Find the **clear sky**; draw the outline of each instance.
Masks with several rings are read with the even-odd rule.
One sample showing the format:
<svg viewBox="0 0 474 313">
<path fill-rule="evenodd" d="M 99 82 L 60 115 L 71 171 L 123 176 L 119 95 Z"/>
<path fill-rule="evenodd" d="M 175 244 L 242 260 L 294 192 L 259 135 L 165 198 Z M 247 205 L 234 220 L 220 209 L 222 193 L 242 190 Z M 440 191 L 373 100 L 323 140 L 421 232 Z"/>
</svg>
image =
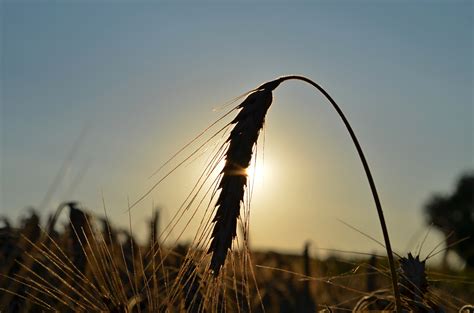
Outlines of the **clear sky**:
<svg viewBox="0 0 474 313">
<path fill-rule="evenodd" d="M 113 222 L 124 225 L 128 224 L 127 202 L 137 198 L 153 182 L 146 178 L 180 147 L 224 112 L 212 111 L 230 99 L 264 82 L 285 74 L 303 74 L 319 82 L 342 107 L 359 137 L 378 186 L 395 250 L 403 252 L 412 241 L 420 241 L 424 230 L 422 206 L 434 191 L 450 192 L 461 172 L 474 167 L 473 112 L 473 1 L 342 1 L 288 2 L 250 1 L 161 3 L 128 1 L 1 1 L 1 14 L 1 178 L 0 213 L 13 217 L 25 215 L 27 206 L 40 206 L 57 174 L 81 135 L 76 151 L 44 211 L 50 211 L 62 200 L 78 199 L 95 212 L 102 213 L 102 193 Z M 369 252 L 377 248 L 376 244 L 340 223 L 338 218 L 377 238 L 382 238 L 377 217 L 363 170 L 348 134 L 328 103 L 308 85 L 289 81 L 276 90 L 274 103 L 267 116 L 262 179 L 258 178 L 254 193 L 251 220 L 251 242 L 254 247 L 290 250 L 300 249 L 308 238 L 317 246 Z M 199 160 L 183 167 L 175 176 L 133 210 L 133 223 L 138 231 L 150 214 L 152 201 L 163 208 L 163 224 L 170 217 L 194 181 Z M 434 232 L 426 244 L 427 252 L 441 238 Z"/>
</svg>

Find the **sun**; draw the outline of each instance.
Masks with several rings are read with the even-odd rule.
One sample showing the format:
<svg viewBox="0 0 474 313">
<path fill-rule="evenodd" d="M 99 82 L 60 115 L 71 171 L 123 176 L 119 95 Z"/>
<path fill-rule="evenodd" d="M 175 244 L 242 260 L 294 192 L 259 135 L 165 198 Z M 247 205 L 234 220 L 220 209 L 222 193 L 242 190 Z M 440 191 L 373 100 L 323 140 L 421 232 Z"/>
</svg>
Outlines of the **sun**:
<svg viewBox="0 0 474 313">
<path fill-rule="evenodd" d="M 260 188 L 261 187 L 270 180 L 272 175 L 271 168 L 267 160 L 266 159 L 264 163 L 262 160 L 255 161 L 254 158 L 246 171 L 249 183 L 256 188 Z"/>
</svg>

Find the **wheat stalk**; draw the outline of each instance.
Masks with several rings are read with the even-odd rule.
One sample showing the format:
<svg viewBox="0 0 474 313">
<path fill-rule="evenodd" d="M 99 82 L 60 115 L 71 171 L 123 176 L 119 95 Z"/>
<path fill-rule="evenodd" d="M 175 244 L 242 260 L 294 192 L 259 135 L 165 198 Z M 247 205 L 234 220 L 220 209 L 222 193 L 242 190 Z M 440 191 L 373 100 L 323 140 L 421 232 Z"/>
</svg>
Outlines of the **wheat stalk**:
<svg viewBox="0 0 474 313">
<path fill-rule="evenodd" d="M 281 77 L 266 83 L 255 89 L 243 102 L 240 106 L 241 110 L 234 120 L 235 125 L 228 139 L 229 145 L 226 155 L 226 163 L 222 173 L 221 181 L 219 187 L 221 191 L 216 203 L 217 211 L 213 220 L 214 224 L 212 235 L 212 241 L 208 252 L 212 254 L 210 268 L 216 277 L 224 264 L 227 252 L 231 247 L 233 239 L 236 235 L 236 226 L 247 180 L 245 170 L 249 165 L 252 155 L 252 149 L 258 138 L 258 134 L 263 126 L 265 115 L 272 102 L 272 91 L 283 82 L 289 80 L 298 80 L 303 81 L 311 85 L 321 92 L 332 105 L 342 120 L 348 131 L 355 146 L 365 171 L 374 200 L 382 230 L 390 268 L 397 313 L 401 313 L 401 300 L 395 265 L 387 228 L 379 196 L 369 167 L 362 149 L 350 124 L 341 109 L 328 93 L 319 85 L 306 77 L 297 75 L 290 75 Z"/>
</svg>

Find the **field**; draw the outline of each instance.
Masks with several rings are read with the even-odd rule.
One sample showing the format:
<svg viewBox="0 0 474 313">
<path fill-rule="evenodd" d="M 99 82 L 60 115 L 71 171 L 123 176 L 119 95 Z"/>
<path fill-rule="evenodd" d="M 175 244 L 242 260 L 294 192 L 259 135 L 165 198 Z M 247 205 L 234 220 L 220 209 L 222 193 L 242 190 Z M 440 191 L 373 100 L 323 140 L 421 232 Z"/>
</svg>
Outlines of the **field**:
<svg viewBox="0 0 474 313">
<path fill-rule="evenodd" d="M 129 231 L 117 229 L 104 218 L 93 218 L 74 203 L 67 203 L 57 212 L 68 216 L 70 223 L 62 229 L 54 223 L 57 216 L 50 216 L 47 225 L 39 223 L 39 218 L 34 211 L 17 225 L 12 225 L 4 218 L 4 226 L 0 229 L 1 257 L 0 269 L 3 277 L 0 281 L 1 297 L 0 307 L 2 312 L 37 312 L 41 311 L 80 312 L 108 311 L 113 312 L 312 312 L 322 310 L 337 312 L 351 311 L 360 299 L 375 290 L 390 289 L 386 258 L 359 254 L 354 256 L 337 254 L 322 260 L 311 257 L 306 246 L 300 255 L 287 255 L 276 252 L 253 251 L 245 256 L 245 251 L 234 251 L 229 257 L 232 261 L 223 271 L 218 280 L 211 276 L 201 268 L 208 260 L 209 255 L 200 251 L 189 252 L 186 246 L 167 247 L 157 241 L 159 214 L 150 222 L 147 243 L 138 244 Z M 446 312 L 455 312 L 473 298 L 472 272 L 454 272 L 430 267 L 428 263 L 427 271 L 429 285 L 424 298 L 443 307 Z M 204 255 L 204 261 L 199 261 L 198 255 Z"/>
</svg>

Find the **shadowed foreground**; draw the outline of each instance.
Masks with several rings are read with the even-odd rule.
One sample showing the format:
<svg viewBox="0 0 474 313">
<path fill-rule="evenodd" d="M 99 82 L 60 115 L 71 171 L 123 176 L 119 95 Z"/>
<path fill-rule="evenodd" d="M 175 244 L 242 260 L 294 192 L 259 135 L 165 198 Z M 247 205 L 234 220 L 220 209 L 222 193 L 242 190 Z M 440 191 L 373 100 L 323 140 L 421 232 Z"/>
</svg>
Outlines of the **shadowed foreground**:
<svg viewBox="0 0 474 313">
<path fill-rule="evenodd" d="M 158 241 L 159 215 L 157 211 L 149 223 L 149 236 L 145 243 L 139 244 L 128 230 L 118 229 L 109 224 L 107 219 L 91 216 L 76 203 L 64 203 L 44 224 L 34 210 L 17 225 L 13 225 L 4 217 L 0 231 L 0 312 L 35 312 L 42 311 L 79 312 L 262 312 L 264 307 L 265 312 L 313 312 L 324 309 L 343 312 L 353 310 L 356 304 L 359 309 L 370 310 L 378 309 L 380 304 L 389 305 L 386 299 L 379 299 L 385 289 L 390 286 L 386 260 L 373 256 L 363 256 L 356 259 L 346 259 L 330 257 L 325 260 L 311 258 L 309 245 L 305 245 L 302 255 L 286 255 L 273 252 L 253 252 L 251 266 L 235 264 L 227 267 L 218 280 L 206 272 L 209 259 L 199 260 L 196 256 L 200 254 L 186 246 L 166 247 Z M 419 288 L 404 288 L 415 292 L 408 291 L 405 301 L 412 297 L 416 303 L 431 303 L 431 310 L 419 309 L 424 312 L 455 312 L 469 301 L 474 293 L 471 273 L 440 272 L 432 268 L 428 273 L 428 280 L 422 280 Z M 56 221 L 63 210 L 68 212 L 69 223 L 62 227 Z M 258 293 L 250 273 L 253 269 L 258 286 Z M 407 272 L 419 270 L 424 264 L 408 268 Z M 412 282 L 402 277 L 401 282 L 408 286 Z M 238 260 L 232 256 L 242 252 L 234 251 L 229 258 Z"/>
</svg>

